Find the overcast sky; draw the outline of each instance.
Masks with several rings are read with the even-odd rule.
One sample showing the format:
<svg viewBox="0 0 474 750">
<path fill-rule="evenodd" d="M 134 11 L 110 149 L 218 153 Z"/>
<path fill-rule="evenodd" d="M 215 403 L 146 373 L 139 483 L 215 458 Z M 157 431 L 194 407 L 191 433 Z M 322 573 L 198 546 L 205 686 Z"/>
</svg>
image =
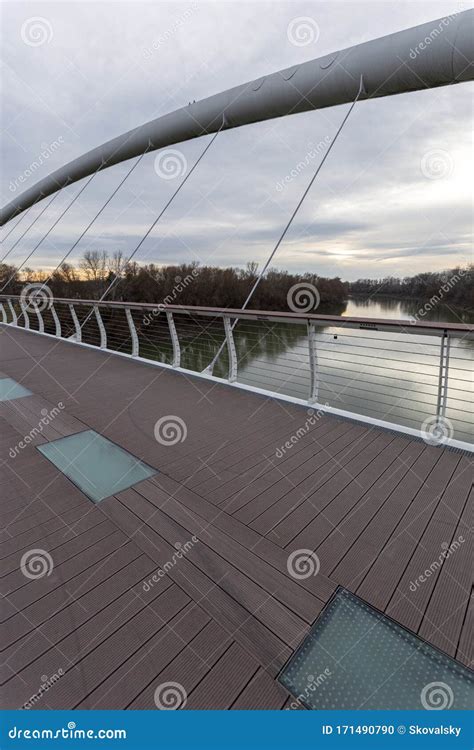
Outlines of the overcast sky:
<svg viewBox="0 0 474 750">
<path fill-rule="evenodd" d="M 225 2 L 62 2 L 2 2 L 2 205 L 54 169 L 124 131 L 201 98 L 262 75 L 361 42 L 468 8 L 470 3 L 443 1 L 303 2 Z M 452 267 L 470 260 L 471 215 L 470 198 L 472 86 L 465 84 L 360 103 L 356 107 L 275 260 L 275 267 L 347 278 L 400 276 Z M 295 115 L 222 133 L 136 257 L 141 262 L 172 263 L 198 261 L 203 264 L 243 266 L 253 260 L 264 263 L 320 158 L 306 157 L 333 135 L 347 110 L 347 106 Z M 149 153 L 70 257 L 75 262 L 85 249 L 121 250 L 128 256 L 177 186 L 177 181 L 157 175 L 155 153 Z M 132 163 L 124 163 L 99 174 L 32 257 L 27 265 L 50 270 L 57 264 Z M 20 264 L 81 185 L 77 184 L 64 190 L 7 260 Z M 298 18 L 307 17 L 312 30 L 308 44 L 296 45 L 289 40 L 288 25 Z M 178 146 L 189 166 L 201 154 L 206 138 Z M 4 244 L 6 251 L 43 205 L 34 208 Z M 310 162 L 294 179 L 287 179 L 299 162 Z M 32 163 L 44 162 L 32 171 Z"/>
</svg>

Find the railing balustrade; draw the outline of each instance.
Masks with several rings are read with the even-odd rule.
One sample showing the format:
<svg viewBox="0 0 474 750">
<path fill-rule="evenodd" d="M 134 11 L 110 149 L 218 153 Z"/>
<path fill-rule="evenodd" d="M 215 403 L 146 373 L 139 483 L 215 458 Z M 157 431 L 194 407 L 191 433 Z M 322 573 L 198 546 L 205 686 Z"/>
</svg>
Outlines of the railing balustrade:
<svg viewBox="0 0 474 750">
<path fill-rule="evenodd" d="M 0 323 L 13 326 L 175 369 L 306 405 L 312 412 L 319 410 L 424 437 L 427 441 L 472 450 L 474 415 L 472 396 L 474 368 L 474 326 L 411 320 L 389 320 L 278 312 L 70 299 L 43 300 L 38 304 L 13 295 L 0 295 Z M 223 348 L 213 367 L 213 358 Z"/>
</svg>

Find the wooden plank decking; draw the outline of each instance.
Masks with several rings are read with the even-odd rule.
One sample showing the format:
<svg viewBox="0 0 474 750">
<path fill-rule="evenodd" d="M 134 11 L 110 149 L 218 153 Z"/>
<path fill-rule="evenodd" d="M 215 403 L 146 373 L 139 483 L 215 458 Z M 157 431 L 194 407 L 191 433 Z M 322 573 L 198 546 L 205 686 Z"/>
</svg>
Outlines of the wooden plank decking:
<svg viewBox="0 0 474 750">
<path fill-rule="evenodd" d="M 339 584 L 343 585 L 464 664 L 472 664 L 472 610 L 469 605 L 471 591 L 472 459 L 460 452 L 434 447 L 406 436 L 328 416 L 310 420 L 304 408 L 5 326 L 0 326 L 0 377 L 10 376 L 31 390 L 34 395 L 0 404 L 0 544 L 2 595 L 2 696 L 4 707 L 20 708 L 36 694 L 47 677 L 60 676 L 32 705 L 37 708 L 155 708 L 155 688 L 166 682 L 180 683 L 187 693 L 186 708 L 284 708 L 290 697 L 274 679 Z M 86 429 L 95 429 L 160 471 L 156 476 L 95 505 L 36 450 L 36 445 Z M 33 548 L 49 552 L 53 561 L 52 573 L 32 581 L 19 569 L 22 556 Z M 314 550 L 320 562 L 319 574 L 298 580 L 288 572 L 288 555 L 300 549 Z M 153 432 L 158 418 L 169 415 L 181 418 L 186 426 L 186 439 L 171 445 L 158 442 Z M 459 537 L 458 549 L 420 586 L 409 586 Z M 59 411 L 44 430 L 32 434 L 27 446 L 11 453 L 47 413 L 60 404 Z"/>
</svg>

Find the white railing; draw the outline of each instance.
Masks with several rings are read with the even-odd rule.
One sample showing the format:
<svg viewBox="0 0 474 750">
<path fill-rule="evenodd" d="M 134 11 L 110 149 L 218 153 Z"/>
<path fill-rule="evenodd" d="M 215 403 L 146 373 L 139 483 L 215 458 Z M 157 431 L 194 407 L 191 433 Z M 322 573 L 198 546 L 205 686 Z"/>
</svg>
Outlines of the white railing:
<svg viewBox="0 0 474 750">
<path fill-rule="evenodd" d="M 20 296 L 0 295 L 0 322 L 85 346 L 89 346 L 242 388 L 301 404 L 314 409 L 393 429 L 423 438 L 428 442 L 472 450 L 474 417 L 472 390 L 474 370 L 474 328 L 469 325 L 417 321 L 381 320 L 293 313 L 145 304 L 69 299 L 25 301 Z"/>
</svg>

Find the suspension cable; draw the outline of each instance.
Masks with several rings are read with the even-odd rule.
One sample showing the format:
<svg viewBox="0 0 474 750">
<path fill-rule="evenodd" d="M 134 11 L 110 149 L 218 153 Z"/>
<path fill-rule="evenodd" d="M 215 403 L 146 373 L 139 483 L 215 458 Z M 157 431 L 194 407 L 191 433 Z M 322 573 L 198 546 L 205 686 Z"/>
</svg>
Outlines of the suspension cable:
<svg viewBox="0 0 474 750">
<path fill-rule="evenodd" d="M 33 249 L 10 277 L 0 290 L 0 294 L 21 269 L 51 232 L 83 192 L 90 183 L 97 173 L 97 171 L 91 175 L 62 212 L 45 234 L 35 246 Z"/>
<path fill-rule="evenodd" d="M 1 241 L 2 245 L 3 243 L 12 233 L 21 222 L 28 214 L 33 206 L 30 206 L 26 211 L 22 213 L 18 220 L 10 229 L 5 235 L 2 239 Z"/>
<path fill-rule="evenodd" d="M 261 280 L 287 233 L 292 223 L 319 173 L 330 153 L 361 94 L 364 91 L 363 78 L 361 75 L 359 89 L 357 95 L 349 108 L 328 148 L 310 181 L 303 193 L 289 219 L 278 240 L 250 291 L 241 308 L 242 310 L 246 309 Z M 225 345 L 227 339 L 224 339 L 210 364 L 205 368 L 204 372 L 212 373 L 213 368 Z M 238 317 L 232 322 L 231 330 L 233 331 L 239 319 Z"/>
<path fill-rule="evenodd" d="M 114 197 L 125 182 L 141 161 L 149 149 L 150 145 L 139 157 L 114 189 L 110 195 L 100 208 L 72 246 L 53 270 L 38 290 L 37 295 L 43 290 L 54 274 L 64 263 L 97 219 Z"/>
<path fill-rule="evenodd" d="M 192 174 L 198 165 L 212 145 L 224 126 L 225 124 L 225 115 L 224 115 L 222 124 L 213 136 L 187 174 L 172 195 L 137 245 L 134 250 L 123 265 L 123 268 L 127 266 L 138 251 L 144 242 L 158 223 L 166 211 Z M 102 302 L 115 284 L 121 277 L 116 275 L 97 302 L 98 303 Z M 92 310 L 85 318 L 81 325 L 81 329 L 92 315 Z"/>
<path fill-rule="evenodd" d="M 18 244 L 43 214 L 52 203 L 55 198 L 60 194 L 56 192 L 53 196 L 42 209 L 32 222 L 27 228 L 14 243 L 10 249 L 3 257 L 0 261 L 1 264 Z"/>
</svg>

